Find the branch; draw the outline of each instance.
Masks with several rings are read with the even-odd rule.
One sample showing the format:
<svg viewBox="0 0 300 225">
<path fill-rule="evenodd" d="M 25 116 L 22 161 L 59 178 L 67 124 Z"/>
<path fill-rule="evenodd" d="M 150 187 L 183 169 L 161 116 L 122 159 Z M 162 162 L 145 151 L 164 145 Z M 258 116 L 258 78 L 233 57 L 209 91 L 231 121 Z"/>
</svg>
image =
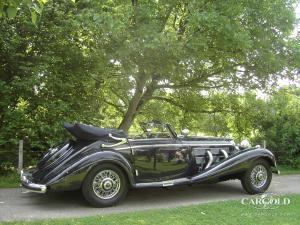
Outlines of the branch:
<svg viewBox="0 0 300 225">
<path fill-rule="evenodd" d="M 119 105 L 113 103 L 106 100 L 104 100 L 102 101 L 109 105 L 113 107 L 118 111 L 122 113 L 124 116 L 124 111 L 123 108 L 122 110 L 123 106 L 119 106 Z"/>
<path fill-rule="evenodd" d="M 199 113 L 208 113 L 208 114 L 220 112 L 230 112 L 230 110 L 221 109 L 209 110 L 205 110 L 201 109 L 201 110 L 191 108 L 187 108 L 187 107 L 181 104 L 180 104 L 172 99 L 156 96 L 155 96 L 150 99 L 152 99 L 166 102 L 183 110 L 186 112 Z"/>
<path fill-rule="evenodd" d="M 131 0 L 132 4 L 132 6 L 137 6 L 138 2 L 137 0 Z"/>
<path fill-rule="evenodd" d="M 211 89 L 224 87 L 224 84 L 216 85 L 213 86 L 199 85 L 199 82 L 204 82 L 205 80 L 206 79 L 210 77 L 221 73 L 224 72 L 223 69 L 220 69 L 216 71 L 209 74 L 207 74 L 194 78 L 193 78 L 189 80 L 184 82 L 185 83 L 171 85 L 169 84 L 158 85 L 157 88 L 169 88 L 173 89 L 180 88 L 192 87 L 204 89 Z"/>
<path fill-rule="evenodd" d="M 128 101 L 114 89 L 112 87 L 108 87 L 114 95 L 120 99 L 125 105 L 128 105 Z"/>
<path fill-rule="evenodd" d="M 224 87 L 223 83 L 222 85 L 208 86 L 200 85 L 196 83 L 192 84 L 190 84 L 184 83 L 186 84 L 170 85 L 171 84 L 158 85 L 158 88 L 164 88 L 177 89 L 191 87 L 202 89 L 214 89 Z"/>
<path fill-rule="evenodd" d="M 184 34 L 186 28 L 187 20 L 185 17 L 187 15 L 183 15 L 185 14 L 188 3 L 184 3 L 182 12 L 182 16 L 179 20 L 179 26 L 177 30 L 177 34 L 180 36 Z"/>
<path fill-rule="evenodd" d="M 172 11 L 174 8 L 176 4 L 172 4 L 171 7 L 170 5 L 166 13 L 164 18 L 163 19 L 163 23 L 162 21 L 161 28 L 159 30 L 159 32 L 162 32 L 164 29 L 170 16 Z"/>
<path fill-rule="evenodd" d="M 146 91 L 143 94 L 137 107 L 137 111 L 141 109 L 153 96 L 154 91 L 157 89 L 157 80 L 155 79 L 153 79 L 150 84 L 146 87 Z"/>
</svg>

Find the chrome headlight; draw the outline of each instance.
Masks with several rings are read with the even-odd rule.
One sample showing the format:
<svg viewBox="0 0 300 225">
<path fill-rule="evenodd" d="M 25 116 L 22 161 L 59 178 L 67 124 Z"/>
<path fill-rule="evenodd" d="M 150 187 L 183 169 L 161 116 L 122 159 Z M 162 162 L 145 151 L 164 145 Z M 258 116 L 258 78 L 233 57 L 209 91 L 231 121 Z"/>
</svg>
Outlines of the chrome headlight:
<svg viewBox="0 0 300 225">
<path fill-rule="evenodd" d="M 240 145 L 245 148 L 247 148 L 251 147 L 251 146 L 250 142 L 246 139 L 242 140 L 242 141 Z"/>
</svg>

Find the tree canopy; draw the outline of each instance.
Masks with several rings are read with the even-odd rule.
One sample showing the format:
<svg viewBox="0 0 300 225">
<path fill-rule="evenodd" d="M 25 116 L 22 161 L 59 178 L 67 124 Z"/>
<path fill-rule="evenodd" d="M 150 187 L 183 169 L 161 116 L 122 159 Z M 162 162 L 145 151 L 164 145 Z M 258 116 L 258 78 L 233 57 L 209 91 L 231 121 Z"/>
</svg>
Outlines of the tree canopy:
<svg viewBox="0 0 300 225">
<path fill-rule="evenodd" d="M 134 119 L 148 102 L 152 100 L 164 101 L 177 106 L 178 101 L 189 108 L 193 105 L 191 110 L 216 111 L 193 103 L 194 98 L 203 99 L 202 90 L 221 90 L 234 91 L 239 88 L 257 88 L 264 89 L 277 80 L 284 77 L 292 77 L 298 73 L 299 49 L 295 44 L 295 39 L 290 37 L 295 22 L 294 7 L 295 1 L 206 1 L 142 1 L 138 0 L 131 3 L 120 1 L 89 2 L 88 7 L 94 10 L 84 10 L 81 14 L 86 27 L 90 30 L 95 53 L 102 56 L 104 71 L 98 75 L 98 79 L 103 79 L 103 86 L 111 91 L 107 95 L 125 96 L 125 100 L 118 98 L 118 102 L 111 102 L 123 117 L 119 127 L 127 131 L 130 127 Z"/>
<path fill-rule="evenodd" d="M 134 0 L 130 1 L 92 0 L 71 1 L 67 0 L 29 1 L 5 0 L 0 3 L 0 144 L 3 149 L 11 148 L 20 139 L 25 139 L 31 148 L 43 149 L 63 138 L 62 123 L 75 121 L 107 127 L 118 127 L 126 131 L 136 128 L 136 124 L 142 120 L 157 119 L 172 122 L 178 129 L 188 126 L 191 130 L 213 135 L 230 135 L 240 139 L 248 135 L 255 137 L 253 133 L 258 132 L 260 137 L 270 137 L 257 125 L 265 118 L 251 117 L 254 113 L 250 109 L 256 104 L 261 105 L 252 94 L 253 90 L 271 91 L 276 89 L 277 81 L 286 78 L 296 80 L 299 76 L 300 48 L 298 35 L 292 35 L 296 22 L 294 9 L 298 1 L 290 0 L 242 1 L 172 0 Z M 260 110 L 270 110 L 271 105 L 265 102 Z M 241 97 L 242 92 L 249 93 Z"/>
</svg>

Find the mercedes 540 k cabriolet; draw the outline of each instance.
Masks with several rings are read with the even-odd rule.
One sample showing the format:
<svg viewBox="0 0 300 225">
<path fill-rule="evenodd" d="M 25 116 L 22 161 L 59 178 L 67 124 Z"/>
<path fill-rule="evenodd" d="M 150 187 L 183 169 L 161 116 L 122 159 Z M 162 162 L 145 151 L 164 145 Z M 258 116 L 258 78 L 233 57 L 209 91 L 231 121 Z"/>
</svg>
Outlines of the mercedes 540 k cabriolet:
<svg viewBox="0 0 300 225">
<path fill-rule="evenodd" d="M 81 189 L 86 200 L 93 206 L 102 207 L 114 205 L 125 197 L 129 188 L 163 187 L 179 185 L 189 185 L 195 183 L 218 182 L 230 179 L 240 179 L 244 190 L 250 194 L 262 193 L 268 189 L 272 178 L 272 173 L 277 171 L 274 155 L 268 150 L 259 147 L 251 148 L 242 148 L 234 144 L 231 139 L 223 138 L 189 136 L 185 134 L 177 135 L 175 131 L 170 125 L 156 122 L 142 124 L 143 134 L 133 137 L 128 137 L 122 130 L 101 128 L 82 124 L 65 124 L 65 127 L 75 138 L 47 151 L 34 169 L 21 171 L 22 186 L 31 191 L 42 193 L 54 191 Z"/>
</svg>

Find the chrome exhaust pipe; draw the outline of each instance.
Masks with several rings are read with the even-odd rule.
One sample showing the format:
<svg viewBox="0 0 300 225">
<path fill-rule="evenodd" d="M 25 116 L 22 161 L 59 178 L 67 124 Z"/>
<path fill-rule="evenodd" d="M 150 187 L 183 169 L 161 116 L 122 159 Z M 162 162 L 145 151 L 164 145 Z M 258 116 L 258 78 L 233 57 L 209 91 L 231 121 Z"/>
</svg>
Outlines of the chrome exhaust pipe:
<svg viewBox="0 0 300 225">
<path fill-rule="evenodd" d="M 221 151 L 225 158 L 225 159 L 228 158 L 228 155 L 226 151 L 222 149 L 219 151 Z"/>
<path fill-rule="evenodd" d="M 205 168 L 206 169 L 210 167 L 213 161 L 213 157 L 212 153 L 208 150 L 205 152 L 208 154 L 209 160 Z"/>
</svg>

